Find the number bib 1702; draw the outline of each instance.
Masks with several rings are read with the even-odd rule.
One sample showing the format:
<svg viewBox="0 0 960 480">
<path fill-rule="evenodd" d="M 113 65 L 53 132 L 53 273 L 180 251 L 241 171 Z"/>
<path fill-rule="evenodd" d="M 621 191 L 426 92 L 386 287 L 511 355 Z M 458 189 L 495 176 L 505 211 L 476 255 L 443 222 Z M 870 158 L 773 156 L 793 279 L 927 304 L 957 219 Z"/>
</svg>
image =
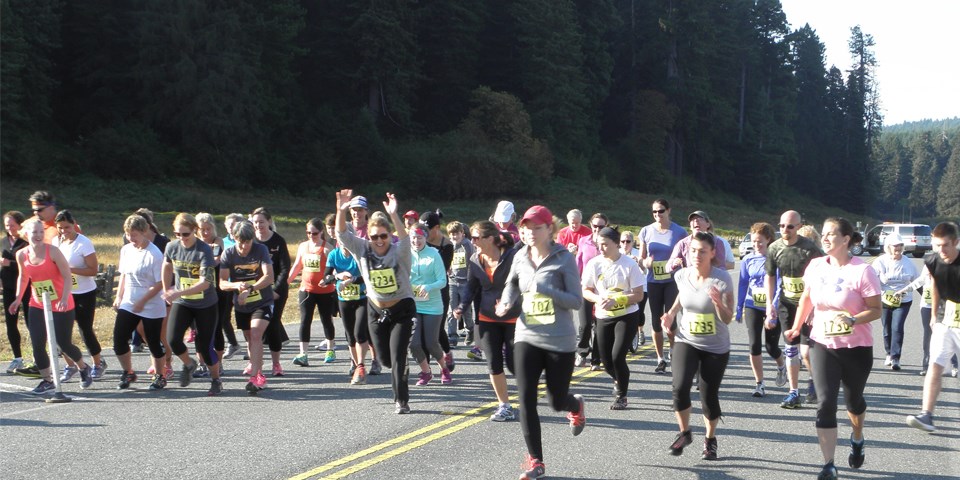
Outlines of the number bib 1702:
<svg viewBox="0 0 960 480">
<path fill-rule="evenodd" d="M 853 332 L 853 327 L 847 324 L 843 319 L 851 316 L 845 312 L 829 312 L 824 315 L 824 335 L 827 337 L 835 337 L 851 335 Z"/>
<path fill-rule="evenodd" d="M 453 258 L 451 266 L 454 269 L 463 269 L 467 267 L 466 258 L 466 254 L 465 250 L 460 250 L 455 252 Z"/>
<path fill-rule="evenodd" d="M 538 293 L 524 293 L 523 298 L 522 309 L 525 315 L 526 323 L 532 325 L 546 325 L 556 323 L 553 299 L 545 295 Z"/>
<path fill-rule="evenodd" d="M 669 280 L 671 276 L 669 272 L 668 273 L 666 268 L 668 261 L 664 260 L 665 261 L 654 261 L 652 264 L 653 276 L 654 280 L 661 281 L 665 280 Z"/>
<path fill-rule="evenodd" d="M 883 304 L 891 308 L 897 308 L 901 306 L 901 296 L 897 294 L 892 290 L 888 290 L 883 292 L 881 299 Z"/>
<path fill-rule="evenodd" d="M 354 283 L 350 283 L 352 284 L 341 285 L 340 291 L 340 295 L 342 299 L 346 301 L 359 300 L 360 296 L 360 286 Z"/>
<path fill-rule="evenodd" d="M 766 307 L 767 301 L 767 293 L 765 287 L 751 287 L 751 296 L 755 307 Z"/>
<path fill-rule="evenodd" d="M 200 279 L 192 278 L 180 277 L 180 290 L 184 291 L 192 287 L 201 281 Z M 182 295 L 181 298 L 187 300 L 203 300 L 203 292 L 187 295 Z"/>
<path fill-rule="evenodd" d="M 303 270 L 306 272 L 316 273 L 322 271 L 324 267 L 321 263 L 320 255 L 316 254 L 305 254 L 303 260 Z"/>
<path fill-rule="evenodd" d="M 370 278 L 374 291 L 381 294 L 391 294 L 397 292 L 398 286 L 395 271 L 393 268 L 384 268 L 382 269 L 378 269 L 370 270 Z"/>
<path fill-rule="evenodd" d="M 716 316 L 711 313 L 701 314 L 703 313 L 693 313 L 692 312 L 684 314 L 684 318 L 687 322 L 687 327 L 690 334 L 697 336 L 710 336 L 716 334 Z"/>
<path fill-rule="evenodd" d="M 796 300 L 800 298 L 805 286 L 802 277 L 782 277 L 783 293 L 785 297 L 792 300 Z"/>
<path fill-rule="evenodd" d="M 947 300 L 945 302 L 945 310 L 944 322 L 951 328 L 960 329 L 960 304 Z"/>
<path fill-rule="evenodd" d="M 37 299 L 42 300 L 42 296 L 44 292 L 49 293 L 51 302 L 60 299 L 55 289 L 52 280 L 33 280 L 31 284 Z"/>
</svg>

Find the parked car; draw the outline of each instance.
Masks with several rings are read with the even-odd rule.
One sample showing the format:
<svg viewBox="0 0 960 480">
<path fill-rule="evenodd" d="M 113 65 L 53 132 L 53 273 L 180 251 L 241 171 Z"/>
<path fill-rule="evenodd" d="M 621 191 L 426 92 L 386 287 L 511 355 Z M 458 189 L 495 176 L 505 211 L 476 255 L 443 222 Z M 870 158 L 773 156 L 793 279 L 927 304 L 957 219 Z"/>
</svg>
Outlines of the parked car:
<svg viewBox="0 0 960 480">
<path fill-rule="evenodd" d="M 931 237 L 931 227 L 927 225 L 913 224 L 883 223 L 867 229 L 861 244 L 862 250 L 872 255 L 878 255 L 883 252 L 883 240 L 892 233 L 897 233 L 904 239 L 904 254 L 909 253 L 919 259 L 927 252 L 932 250 Z M 857 254 L 857 248 L 853 248 L 852 253 Z"/>
<path fill-rule="evenodd" d="M 738 246 L 738 252 L 740 261 L 747 255 L 754 252 L 754 247 L 752 243 L 750 234 L 748 232 L 741 241 Z M 779 232 L 775 232 L 775 240 L 780 238 L 781 236 Z"/>
</svg>

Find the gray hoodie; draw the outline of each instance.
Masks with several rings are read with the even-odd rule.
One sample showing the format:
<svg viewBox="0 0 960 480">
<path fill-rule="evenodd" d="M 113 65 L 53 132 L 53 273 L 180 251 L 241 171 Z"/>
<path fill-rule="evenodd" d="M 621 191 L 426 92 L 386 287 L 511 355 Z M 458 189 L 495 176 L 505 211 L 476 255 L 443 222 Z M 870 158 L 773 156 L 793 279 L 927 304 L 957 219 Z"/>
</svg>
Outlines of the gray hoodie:
<svg viewBox="0 0 960 480">
<path fill-rule="evenodd" d="M 574 318 L 575 312 L 581 308 L 583 300 L 579 276 L 574 256 L 562 246 L 552 242 L 550 252 L 540 265 L 536 266 L 530 257 L 529 246 L 525 245 L 519 249 L 514 257 L 500 302 L 511 305 L 522 300 L 524 307 L 516 326 L 515 342 L 525 342 L 542 349 L 557 352 L 575 352 L 577 343 L 577 331 Z"/>
</svg>

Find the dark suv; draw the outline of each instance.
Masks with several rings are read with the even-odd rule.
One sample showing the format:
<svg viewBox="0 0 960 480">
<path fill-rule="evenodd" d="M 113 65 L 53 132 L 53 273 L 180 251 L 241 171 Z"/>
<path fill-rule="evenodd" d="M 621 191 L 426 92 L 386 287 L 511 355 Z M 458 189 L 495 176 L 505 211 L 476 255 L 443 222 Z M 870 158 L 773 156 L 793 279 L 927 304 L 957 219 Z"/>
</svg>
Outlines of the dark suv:
<svg viewBox="0 0 960 480">
<path fill-rule="evenodd" d="M 904 239 L 904 253 L 911 253 L 914 257 L 919 258 L 932 249 L 931 242 L 931 226 L 919 224 L 905 224 L 885 223 L 872 227 L 867 230 L 862 243 L 862 249 L 872 255 L 878 255 L 883 252 L 883 243 L 885 238 L 892 233 L 897 233 Z"/>
</svg>

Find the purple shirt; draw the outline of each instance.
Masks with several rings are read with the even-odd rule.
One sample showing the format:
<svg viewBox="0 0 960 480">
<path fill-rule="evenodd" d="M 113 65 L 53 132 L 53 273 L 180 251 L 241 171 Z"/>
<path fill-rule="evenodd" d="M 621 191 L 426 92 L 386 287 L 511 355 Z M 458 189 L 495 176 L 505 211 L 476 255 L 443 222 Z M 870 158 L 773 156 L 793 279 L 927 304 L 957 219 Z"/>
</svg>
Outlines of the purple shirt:
<svg viewBox="0 0 960 480">
<path fill-rule="evenodd" d="M 591 234 L 580 239 L 577 246 L 576 262 L 578 271 L 581 275 L 586 264 L 593 258 L 600 254 L 598 248 L 594 242 Z"/>
</svg>

